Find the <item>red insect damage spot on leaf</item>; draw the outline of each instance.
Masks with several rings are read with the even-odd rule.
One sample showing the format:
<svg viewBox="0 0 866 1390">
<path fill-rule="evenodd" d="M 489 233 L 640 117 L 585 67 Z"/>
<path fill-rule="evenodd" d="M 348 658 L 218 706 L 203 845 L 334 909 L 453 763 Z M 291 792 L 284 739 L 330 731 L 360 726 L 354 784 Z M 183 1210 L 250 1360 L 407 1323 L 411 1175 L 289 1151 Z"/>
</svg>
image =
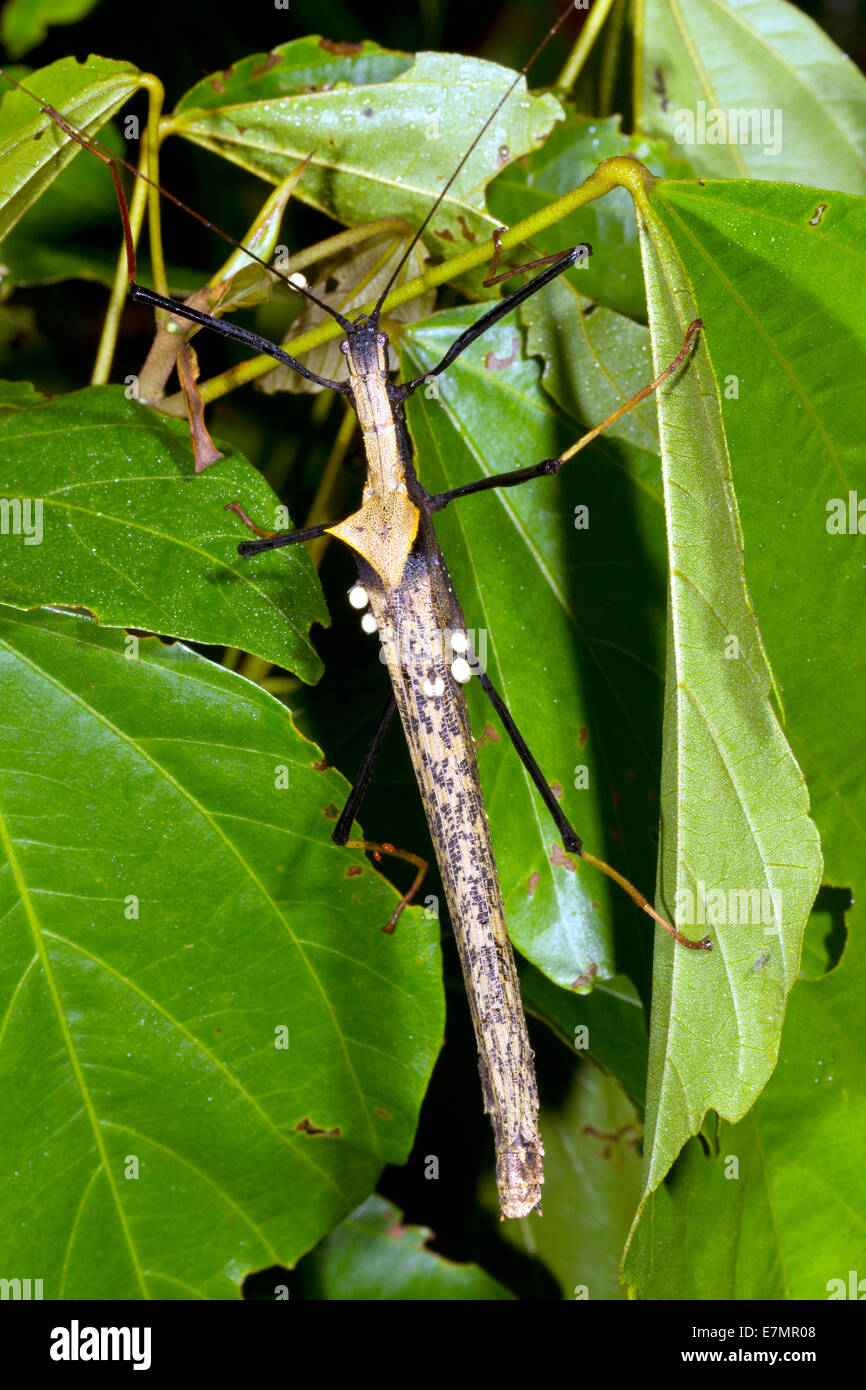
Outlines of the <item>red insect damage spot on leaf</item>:
<svg viewBox="0 0 866 1390">
<path fill-rule="evenodd" d="M 257 78 L 275 66 L 280 62 L 280 56 L 273 52 L 269 52 L 264 63 L 255 66 L 252 71 L 252 77 Z"/>
<path fill-rule="evenodd" d="M 360 876 L 363 872 L 362 866 L 352 865 L 346 871 L 346 877 L 353 877 Z"/>
<path fill-rule="evenodd" d="M 326 1138 L 338 1137 L 341 1132 L 339 1126 L 336 1126 L 330 1130 L 325 1130 L 313 1125 L 309 1118 L 306 1117 L 296 1125 L 296 1130 L 311 1136 L 320 1136 Z"/>
<path fill-rule="evenodd" d="M 496 730 L 488 723 L 476 741 L 476 752 L 480 750 L 486 742 L 499 743 L 499 736 Z"/>
<path fill-rule="evenodd" d="M 505 369 L 512 365 L 518 358 L 520 354 L 520 341 L 516 333 L 512 338 L 512 348 L 510 357 L 497 358 L 492 352 L 485 355 L 484 361 L 485 367 L 489 370 L 498 370 Z"/>
<path fill-rule="evenodd" d="M 324 38 L 320 38 L 319 45 L 324 51 L 337 55 L 348 56 L 359 56 L 363 51 L 363 43 L 352 43 L 344 41 L 335 41 Z"/>
<path fill-rule="evenodd" d="M 314 770 L 322 772 L 328 770 L 329 765 L 324 757 L 320 762 L 316 762 L 312 764 L 313 771 Z"/>
<path fill-rule="evenodd" d="M 578 746 L 582 748 L 588 740 L 588 729 L 584 726 L 580 726 L 578 733 Z"/>
<path fill-rule="evenodd" d="M 563 790 L 561 786 L 557 781 L 549 785 L 552 793 L 557 800 L 562 800 L 563 794 Z"/>
<path fill-rule="evenodd" d="M 576 865 L 573 857 L 565 853 L 561 845 L 557 843 L 552 846 L 550 857 L 550 862 L 555 867 L 563 867 L 572 872 L 576 872 Z"/>
<path fill-rule="evenodd" d="M 576 989 L 586 988 L 590 986 L 598 971 L 597 963 L 591 962 L 586 968 L 585 972 L 576 978 L 572 983 L 571 988 Z"/>
<path fill-rule="evenodd" d="M 600 1139 L 606 1144 L 600 1155 L 605 1160 L 610 1159 L 613 1146 L 619 1145 L 623 1148 L 636 1145 L 641 1133 L 635 1125 L 625 1125 L 613 1132 L 602 1131 L 591 1125 L 584 1125 L 581 1130 L 582 1134 Z"/>
<path fill-rule="evenodd" d="M 528 896 L 532 898 L 540 880 L 540 874 L 536 872 L 529 876 L 527 886 Z"/>
<path fill-rule="evenodd" d="M 210 81 L 210 86 L 217 92 L 222 94 L 225 90 L 226 86 L 233 74 L 234 68 L 231 66 L 221 72 L 213 75 Z"/>
<path fill-rule="evenodd" d="M 615 788 L 611 788 L 611 797 L 615 809 L 619 810 L 622 806 L 623 798 L 621 792 Z"/>
<path fill-rule="evenodd" d="M 331 802 L 324 810 L 323 814 L 326 818 L 334 820 L 338 819 L 339 815 L 338 808 Z"/>
</svg>

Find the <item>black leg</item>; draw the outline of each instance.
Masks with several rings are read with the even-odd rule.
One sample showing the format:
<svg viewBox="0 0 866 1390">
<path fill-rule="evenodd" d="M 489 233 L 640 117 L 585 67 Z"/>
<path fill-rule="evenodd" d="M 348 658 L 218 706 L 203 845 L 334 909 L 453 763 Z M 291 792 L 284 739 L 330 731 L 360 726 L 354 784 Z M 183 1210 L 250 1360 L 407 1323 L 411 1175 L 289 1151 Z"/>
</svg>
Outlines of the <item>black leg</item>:
<svg viewBox="0 0 866 1390">
<path fill-rule="evenodd" d="M 433 511 L 440 511 L 455 499 L 495 488 L 517 486 L 538 477 L 555 475 L 562 465 L 563 460 L 551 457 L 538 464 L 485 478 L 433 496 Z"/>
<path fill-rule="evenodd" d="M 557 261 L 520 288 L 499 302 L 456 339 L 440 362 L 427 373 L 394 389 L 395 400 L 403 401 L 421 385 L 442 372 L 473 342 L 497 322 L 559 275 L 592 253 L 592 248 L 585 243 L 564 253 Z"/>
<path fill-rule="evenodd" d="M 582 841 L 562 812 L 555 796 L 546 782 L 540 769 L 518 729 L 510 713 L 486 673 L 479 669 L 477 673 L 482 686 L 491 701 L 523 764 L 533 781 L 560 832 L 566 850 L 579 856 L 583 854 Z"/>
<path fill-rule="evenodd" d="M 240 556 L 247 558 L 266 551 L 314 539 L 325 533 L 328 528 L 325 523 L 297 531 L 288 532 L 272 531 L 259 527 L 247 514 L 239 502 L 235 501 L 225 504 L 225 510 L 234 512 L 250 530 L 255 532 L 259 540 L 239 543 L 237 550 Z"/>
<path fill-rule="evenodd" d="M 251 557 L 263 552 L 313 539 L 325 533 L 327 526 L 323 524 L 294 532 L 277 533 L 259 540 L 241 542 L 237 548 L 239 555 L 245 558 Z"/>
<path fill-rule="evenodd" d="M 370 780 L 376 760 L 392 717 L 396 708 L 394 696 L 390 694 L 345 806 L 331 837 L 334 843 L 344 845 L 348 842 L 351 827 Z"/>
<path fill-rule="evenodd" d="M 188 306 L 178 301 L 166 297 L 132 282 L 129 288 L 130 295 L 134 300 L 155 306 L 211 330 L 224 337 L 231 338 L 288 366 L 310 381 L 343 394 L 348 394 L 349 385 L 318 376 L 275 344 L 234 324 Z"/>
</svg>

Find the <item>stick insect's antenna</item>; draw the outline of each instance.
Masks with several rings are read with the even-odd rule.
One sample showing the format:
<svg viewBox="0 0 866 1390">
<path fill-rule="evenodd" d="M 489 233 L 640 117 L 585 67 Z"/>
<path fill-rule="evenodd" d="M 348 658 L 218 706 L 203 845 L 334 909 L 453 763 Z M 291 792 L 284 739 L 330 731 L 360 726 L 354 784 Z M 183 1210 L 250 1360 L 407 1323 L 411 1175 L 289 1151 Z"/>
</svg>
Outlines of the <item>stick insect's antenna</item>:
<svg viewBox="0 0 866 1390">
<path fill-rule="evenodd" d="M 136 284 L 136 260 L 126 199 L 116 166 L 121 165 L 172 203 L 279 279 L 293 291 L 324 311 L 347 331 L 351 328 L 350 322 L 331 306 L 316 296 L 305 284 L 266 261 L 248 247 L 214 224 L 179 198 L 143 173 L 120 155 L 114 154 L 96 140 L 70 124 L 57 110 L 3 69 L 0 69 L 0 76 L 37 103 L 42 111 L 74 141 L 97 156 L 111 171 L 122 218 L 127 259 L 128 278 L 131 287 L 139 288 Z"/>
<path fill-rule="evenodd" d="M 378 321 L 384 302 L 415 247 L 447 194 L 486 132 L 498 115 L 514 90 L 569 16 L 574 4 L 570 3 L 543 38 L 526 63 L 519 71 L 477 133 L 430 208 L 384 288 L 370 317 L 374 324 Z"/>
</svg>

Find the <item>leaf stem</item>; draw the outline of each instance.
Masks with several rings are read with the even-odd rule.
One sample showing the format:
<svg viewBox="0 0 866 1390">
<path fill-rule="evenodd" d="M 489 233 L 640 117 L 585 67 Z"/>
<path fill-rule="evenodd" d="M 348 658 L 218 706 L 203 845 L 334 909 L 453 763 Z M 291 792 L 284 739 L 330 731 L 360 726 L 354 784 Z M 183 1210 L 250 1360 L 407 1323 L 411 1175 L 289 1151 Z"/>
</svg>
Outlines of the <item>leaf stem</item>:
<svg viewBox="0 0 866 1390">
<path fill-rule="evenodd" d="M 128 273 L 125 244 L 120 253 L 90 383 L 102 386 L 109 381 L 120 322 L 127 295 Z M 154 212 L 154 198 L 158 199 L 158 193 L 142 179 L 137 178 L 129 209 L 129 221 L 133 245 L 137 247 L 144 216 L 145 205 L 149 205 L 149 226 L 155 286 L 159 292 L 166 293 L 158 203 Z M 144 74 L 137 86 L 148 90 L 148 119 L 145 139 L 141 142 L 138 168 L 143 173 L 158 183 L 158 157 L 154 145 L 164 93 L 162 85 L 152 74 Z"/>
<path fill-rule="evenodd" d="M 592 47 L 613 5 L 616 0 L 595 0 L 589 12 L 585 23 L 553 89 L 558 93 L 566 94 L 570 93 L 588 57 Z"/>
</svg>

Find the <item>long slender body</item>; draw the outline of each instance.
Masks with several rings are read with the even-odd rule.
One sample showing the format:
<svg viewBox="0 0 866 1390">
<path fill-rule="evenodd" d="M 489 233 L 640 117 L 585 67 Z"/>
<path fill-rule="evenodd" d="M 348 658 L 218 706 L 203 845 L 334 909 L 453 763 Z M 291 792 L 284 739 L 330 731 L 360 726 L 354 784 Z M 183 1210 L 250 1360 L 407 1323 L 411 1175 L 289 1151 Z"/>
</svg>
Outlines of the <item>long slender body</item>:
<svg viewBox="0 0 866 1390">
<path fill-rule="evenodd" d="M 533 1061 L 504 911 L 462 685 L 452 675 L 454 633 L 459 651 L 466 624 L 430 520 L 432 500 L 415 479 L 397 389 L 387 383 L 387 340 L 376 330 L 351 334 L 346 345 L 352 399 L 361 424 L 369 471 L 361 511 L 329 530 L 356 550 L 360 581 L 369 596 L 424 807 L 454 929 L 475 1031 L 485 1107 L 491 1118 L 496 1144 L 498 1186 L 503 1217 L 521 1217 L 538 1207 L 541 1195 L 543 1149 L 537 1123 L 538 1102 Z"/>
</svg>

